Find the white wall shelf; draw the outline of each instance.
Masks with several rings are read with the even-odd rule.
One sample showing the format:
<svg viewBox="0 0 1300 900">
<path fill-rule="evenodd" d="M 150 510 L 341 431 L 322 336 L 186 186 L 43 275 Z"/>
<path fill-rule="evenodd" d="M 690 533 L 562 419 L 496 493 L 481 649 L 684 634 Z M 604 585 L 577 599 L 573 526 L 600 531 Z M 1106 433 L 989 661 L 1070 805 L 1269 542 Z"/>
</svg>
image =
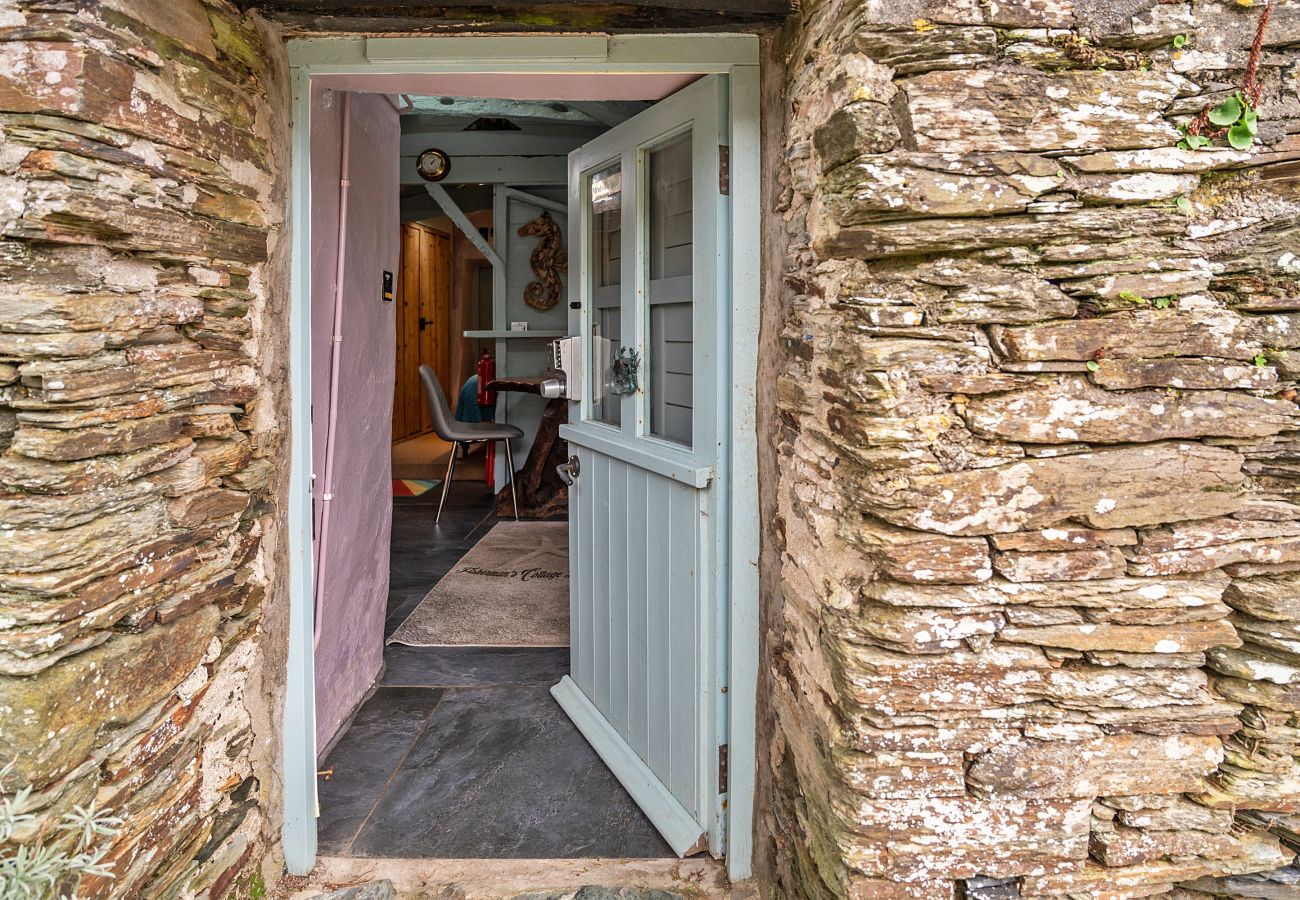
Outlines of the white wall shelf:
<svg viewBox="0 0 1300 900">
<path fill-rule="evenodd" d="M 468 330 L 463 332 L 463 337 L 471 339 L 486 339 L 540 338 L 553 339 L 567 337 L 565 330 L 540 330 L 515 331 L 509 330 Z"/>
</svg>

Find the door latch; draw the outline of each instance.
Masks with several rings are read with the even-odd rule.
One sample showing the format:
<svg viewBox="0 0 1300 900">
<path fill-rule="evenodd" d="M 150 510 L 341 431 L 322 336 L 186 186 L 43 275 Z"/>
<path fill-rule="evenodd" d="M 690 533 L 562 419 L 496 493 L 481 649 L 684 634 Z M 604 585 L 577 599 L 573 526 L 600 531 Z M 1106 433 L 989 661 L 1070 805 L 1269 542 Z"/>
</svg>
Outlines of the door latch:
<svg viewBox="0 0 1300 900">
<path fill-rule="evenodd" d="M 580 473 L 580 465 L 578 456 L 574 455 L 569 458 L 567 462 L 556 466 L 556 470 L 559 476 L 566 486 L 573 486 Z"/>
</svg>

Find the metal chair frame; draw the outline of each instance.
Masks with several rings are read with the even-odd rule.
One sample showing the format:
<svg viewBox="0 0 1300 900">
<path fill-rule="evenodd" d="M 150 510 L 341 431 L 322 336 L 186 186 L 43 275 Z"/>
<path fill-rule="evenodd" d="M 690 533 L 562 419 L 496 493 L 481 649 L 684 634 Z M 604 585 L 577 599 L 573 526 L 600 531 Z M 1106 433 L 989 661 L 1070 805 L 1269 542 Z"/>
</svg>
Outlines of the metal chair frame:
<svg viewBox="0 0 1300 900">
<path fill-rule="evenodd" d="M 448 498 L 451 484 L 454 474 L 457 456 L 463 445 L 469 445 L 477 443 L 489 443 L 496 438 L 479 441 L 454 440 L 448 463 L 445 479 L 435 520 L 435 525 L 439 523 L 441 515 Z M 501 439 L 504 446 L 508 470 L 508 479 L 510 487 L 515 519 L 519 521 L 519 512 L 515 480 L 515 472 L 510 441 L 506 439 Z"/>
</svg>

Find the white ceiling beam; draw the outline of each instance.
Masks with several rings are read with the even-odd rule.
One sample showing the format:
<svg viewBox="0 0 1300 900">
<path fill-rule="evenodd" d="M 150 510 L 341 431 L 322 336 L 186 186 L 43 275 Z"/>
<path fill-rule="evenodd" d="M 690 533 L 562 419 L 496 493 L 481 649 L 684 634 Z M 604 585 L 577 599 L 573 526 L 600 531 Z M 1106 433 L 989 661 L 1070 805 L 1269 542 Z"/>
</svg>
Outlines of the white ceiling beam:
<svg viewBox="0 0 1300 900">
<path fill-rule="evenodd" d="M 567 203 L 546 198 L 512 187 L 507 186 L 506 191 L 507 198 L 531 205 L 544 210 L 548 210 L 560 216 L 567 217 L 568 211 Z"/>
<path fill-rule="evenodd" d="M 500 257 L 449 195 L 441 184 L 429 183 L 426 187 L 427 192 L 463 234 L 496 270 L 505 265 Z"/>
<path fill-rule="evenodd" d="M 599 125 L 588 128 L 566 128 L 559 134 L 539 134 L 532 131 L 444 131 L 413 128 L 403 130 L 400 141 L 401 155 L 416 155 L 429 148 L 438 148 L 452 157 L 487 156 L 538 156 L 567 154 L 604 131 Z"/>
<path fill-rule="evenodd" d="M 506 183 L 530 185 L 567 183 L 567 156 L 550 156 L 451 157 L 450 173 L 439 183 L 444 185 Z M 418 173 L 416 166 L 417 156 L 403 156 L 400 161 L 400 181 L 404 184 L 418 184 L 425 183 Z"/>
</svg>

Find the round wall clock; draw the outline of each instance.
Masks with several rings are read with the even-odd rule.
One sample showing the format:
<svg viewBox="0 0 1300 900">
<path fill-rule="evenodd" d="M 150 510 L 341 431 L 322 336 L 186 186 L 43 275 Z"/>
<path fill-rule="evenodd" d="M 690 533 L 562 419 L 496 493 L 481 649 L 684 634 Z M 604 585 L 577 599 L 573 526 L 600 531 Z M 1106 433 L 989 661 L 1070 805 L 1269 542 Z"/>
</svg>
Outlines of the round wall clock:
<svg viewBox="0 0 1300 900">
<path fill-rule="evenodd" d="M 440 149 L 431 148 L 422 152 L 417 159 L 416 165 L 418 174 L 427 181 L 434 182 L 441 181 L 449 174 L 451 165 L 448 155 Z"/>
</svg>

